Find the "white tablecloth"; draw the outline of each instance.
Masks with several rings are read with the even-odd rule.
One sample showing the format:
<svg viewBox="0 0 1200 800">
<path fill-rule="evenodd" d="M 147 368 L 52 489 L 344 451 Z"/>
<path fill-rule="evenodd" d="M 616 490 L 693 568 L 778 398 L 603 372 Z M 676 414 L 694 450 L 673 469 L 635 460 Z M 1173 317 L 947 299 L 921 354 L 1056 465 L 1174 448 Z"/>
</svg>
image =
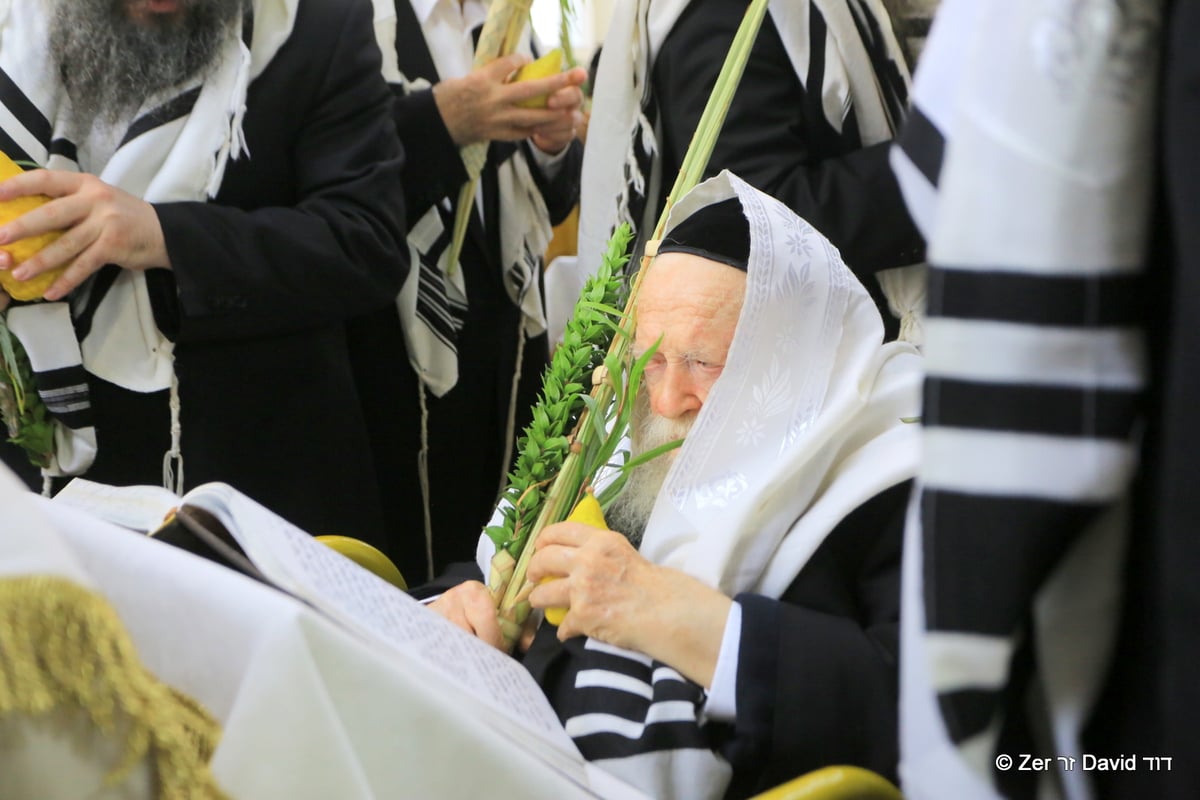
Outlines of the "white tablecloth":
<svg viewBox="0 0 1200 800">
<path fill-rule="evenodd" d="M 221 788 L 239 798 L 463 798 L 481 796 L 561 799 L 584 796 L 630 797 L 637 794 L 595 770 L 571 767 L 561 756 L 534 757 L 501 730 L 490 729 L 479 721 L 477 702 L 419 659 L 376 649 L 295 599 L 203 559 L 28 494 L 0 464 L 0 578 L 32 573 L 66 576 L 103 594 L 122 617 L 146 666 L 162 680 L 199 700 L 223 725 L 223 737 L 211 764 Z M 65 769 L 47 771 L 38 760 L 38 737 L 10 737 L 0 729 L 0 795 L 49 798 L 60 795 L 54 786 L 67 783 L 69 770 L 63 753 L 53 753 Z M 37 794 L 9 794 L 23 780 L 33 781 Z M 75 754 L 83 764 L 89 754 Z"/>
</svg>

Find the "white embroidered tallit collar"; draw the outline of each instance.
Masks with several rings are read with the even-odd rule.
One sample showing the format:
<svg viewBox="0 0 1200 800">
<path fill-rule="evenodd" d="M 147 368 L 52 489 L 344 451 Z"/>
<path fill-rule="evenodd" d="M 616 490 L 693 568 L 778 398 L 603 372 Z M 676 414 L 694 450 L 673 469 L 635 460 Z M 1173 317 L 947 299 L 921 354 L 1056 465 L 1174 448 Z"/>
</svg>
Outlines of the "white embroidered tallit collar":
<svg viewBox="0 0 1200 800">
<path fill-rule="evenodd" d="M 751 244 L 745 301 L 725 368 L 709 395 L 666 480 L 648 524 L 640 552 L 654 562 L 678 568 L 731 595 L 747 590 L 779 597 L 832 528 L 851 511 L 885 489 L 914 476 L 918 461 L 918 427 L 910 422 L 919 415 L 922 362 L 914 347 L 900 342 L 881 345 L 883 325 L 873 301 L 826 238 L 787 208 L 726 171 L 689 192 L 673 209 L 667 230 L 700 208 L 735 196 L 740 199 L 750 225 Z"/>
</svg>

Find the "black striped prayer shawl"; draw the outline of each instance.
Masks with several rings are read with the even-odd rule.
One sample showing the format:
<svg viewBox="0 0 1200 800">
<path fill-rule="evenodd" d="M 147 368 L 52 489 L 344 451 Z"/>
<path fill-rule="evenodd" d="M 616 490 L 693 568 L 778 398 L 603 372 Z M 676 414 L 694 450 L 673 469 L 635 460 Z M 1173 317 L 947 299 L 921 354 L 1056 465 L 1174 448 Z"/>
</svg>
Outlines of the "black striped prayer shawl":
<svg viewBox="0 0 1200 800">
<path fill-rule="evenodd" d="M 1141 315 L 1152 160 L 1151 129 L 1160 5 L 1156 0 L 1075 0 L 1059 3 L 1018 0 L 943 0 L 916 76 L 913 113 L 892 158 L 914 218 L 928 238 L 930 260 L 923 425 L 924 455 L 907 531 L 902 646 L 902 781 L 907 797 L 920 798 L 1091 796 L 1079 736 L 1104 677 L 1119 610 L 1119 569 L 1127 527 L 1127 499 L 1136 461 L 1139 399 L 1147 380 Z M 1054 758 L 1047 770 L 1019 770 L 1011 761 L 1023 753 Z"/>
</svg>

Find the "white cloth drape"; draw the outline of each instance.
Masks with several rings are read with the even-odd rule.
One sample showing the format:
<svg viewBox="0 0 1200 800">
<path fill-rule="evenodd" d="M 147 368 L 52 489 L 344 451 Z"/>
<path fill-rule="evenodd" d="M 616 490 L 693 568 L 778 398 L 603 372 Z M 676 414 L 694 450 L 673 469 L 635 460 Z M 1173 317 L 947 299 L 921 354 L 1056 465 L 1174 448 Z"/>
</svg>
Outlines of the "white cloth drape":
<svg viewBox="0 0 1200 800">
<path fill-rule="evenodd" d="M 0 464 L 0 579 L 26 575 L 62 576 L 102 594 L 116 610 L 136 646 L 138 657 L 159 679 L 198 700 L 222 724 L 223 735 L 211 763 L 214 778 L 231 797 L 360 800 L 413 797 L 628 798 L 639 796 L 599 771 L 553 767 L 546 756 L 514 744 L 453 681 L 413 654 L 378 648 L 295 599 L 209 561 L 33 496 Z M 113 752 L 73 750 L 67 759 L 53 738 L 23 735 L 19 719 L 15 721 L 16 736 L 0 742 L 0 785 L 34 787 L 24 797 L 79 797 L 62 791 L 90 775 L 96 790 Z M 34 749 L 57 753 L 56 770 L 30 773 L 27 765 L 39 763 Z M 14 731 L 12 719 L 0 722 L 6 734 Z M 471 768 L 461 768 L 468 753 Z"/>
</svg>

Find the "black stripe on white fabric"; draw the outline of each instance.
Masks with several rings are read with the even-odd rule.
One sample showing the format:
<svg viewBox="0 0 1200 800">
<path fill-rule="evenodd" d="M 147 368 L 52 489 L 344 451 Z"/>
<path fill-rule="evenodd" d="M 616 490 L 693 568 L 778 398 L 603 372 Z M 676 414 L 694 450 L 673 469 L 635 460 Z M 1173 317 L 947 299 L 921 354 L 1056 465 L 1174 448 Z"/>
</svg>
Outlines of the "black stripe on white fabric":
<svg viewBox="0 0 1200 800">
<path fill-rule="evenodd" d="M 94 424 L 86 373 L 81 365 L 76 365 L 37 373 L 35 377 L 38 393 L 50 413 L 69 428 L 77 430 Z"/>
<path fill-rule="evenodd" d="M 875 15 L 858 0 L 854 0 L 850 4 L 851 15 L 871 61 L 874 72 L 879 82 L 888 117 L 894 129 L 898 129 L 905 118 L 905 110 L 908 103 L 908 95 L 905 82 L 898 66 L 888 53 L 880 25 Z"/>
<path fill-rule="evenodd" d="M 945 153 L 945 138 L 930 118 L 925 115 L 918 106 L 914 105 L 908 112 L 905 123 L 896 140 L 902 151 L 933 187 L 938 186 Z"/>
<path fill-rule="evenodd" d="M 927 427 L 940 426 L 1073 437 L 1126 440 L 1133 433 L 1141 392 L 1134 390 L 1102 389 L 1060 386 L 997 384 L 930 376 L 926 378 L 923 423 Z"/>
<path fill-rule="evenodd" d="M 1068 546 L 1075 533 L 1110 505 L 1106 503 L 1083 503 L 1008 496 L 994 496 L 948 491 L 925 485 L 921 499 L 924 536 L 923 563 L 926 610 L 926 625 L 928 629 L 1005 636 L 1012 635 L 1033 595 Z M 987 570 L 959 570 L 955 564 L 987 564 Z"/>
<path fill-rule="evenodd" d="M 805 91 L 804 102 L 809 108 L 808 118 L 821 120 L 827 119 L 823 103 L 823 92 L 826 52 L 829 36 L 827 26 L 823 16 L 815 5 L 810 4 L 809 15 L 809 27 L 810 49 L 807 75 L 800 77 Z"/>
<path fill-rule="evenodd" d="M 127 131 L 119 146 L 122 147 L 143 134 L 190 114 L 199 96 L 202 87 L 196 86 L 151 110 L 134 121 Z"/>
<path fill-rule="evenodd" d="M 1008 678 L 1005 686 L 994 689 L 963 689 L 938 693 L 938 703 L 950 738 L 957 744 L 985 732 L 994 721 L 1001 708 L 1007 717 L 1001 721 L 997 752 L 1018 753 L 1034 752 L 1029 746 L 1029 720 L 1024 710 L 1027 705 L 1026 696 L 1035 678 L 1036 655 L 1030 637 L 1026 636 L 1020 642 L 1008 661 Z M 1029 629 L 1029 618 L 1025 617 L 1023 628 Z M 1024 745 L 1012 750 L 1004 748 L 1017 746 L 1018 740 Z M 1022 794 L 1005 796 L 1030 796 Z"/>
<path fill-rule="evenodd" d="M 436 267 L 429 266 L 422 258 L 419 268 L 418 289 L 416 307 L 416 313 L 434 335 L 452 348 L 465 322 L 465 306 L 452 300 L 446 295 L 443 284 L 443 277 Z"/>
<path fill-rule="evenodd" d="M 944 266 L 931 266 L 928 271 L 927 312 L 930 317 L 951 316 L 955 318 L 985 320 L 1041 325 L 1080 327 L 1131 327 L 1142 323 L 1146 308 L 1145 281 L 1140 275 L 1124 273 L 1082 276 L 1031 274 L 1004 270 L 948 269 Z"/>
<path fill-rule="evenodd" d="M 77 147 L 75 143 L 65 138 L 56 138 L 51 141 L 49 148 L 49 154 L 53 156 L 56 155 L 69 160 L 74 163 L 78 163 Z"/>
<path fill-rule="evenodd" d="M 21 161 L 36 163 L 36 160 L 28 153 L 4 130 L 0 128 L 0 150 L 6 154 L 14 161 L 20 162 Z"/>
<path fill-rule="evenodd" d="M 686 749 L 711 749 L 711 745 L 703 731 L 692 722 L 656 723 L 647 726 L 641 737 L 632 740 L 616 733 L 597 733 L 572 739 L 587 761 L 635 756 L 642 753 Z"/>
<path fill-rule="evenodd" d="M 109 264 L 104 266 L 90 278 L 91 284 L 87 291 L 87 301 L 85 306 L 80 309 L 72 308 L 74 325 L 77 339 L 81 342 L 85 340 L 90 333 L 93 321 L 99 305 L 112 287 L 120 273 L 121 268 L 113 264 Z"/>
<path fill-rule="evenodd" d="M 645 656 L 587 640 L 587 645 L 567 644 L 577 652 L 571 663 L 577 669 L 569 679 L 571 687 L 556 704 L 566 730 L 588 760 L 628 757 L 650 752 L 710 747 L 709 738 L 701 724 L 704 693 L 701 687 L 685 679 L 675 670 Z"/>
<path fill-rule="evenodd" d="M 48 119 L 22 91 L 4 70 L 0 70 L 0 103 L 12 113 L 16 120 L 44 147 L 49 145 L 52 135 L 52 127 Z M 5 149 L 11 158 L 18 160 L 12 151 Z M 22 152 L 22 158 L 30 160 L 27 154 Z"/>
</svg>

